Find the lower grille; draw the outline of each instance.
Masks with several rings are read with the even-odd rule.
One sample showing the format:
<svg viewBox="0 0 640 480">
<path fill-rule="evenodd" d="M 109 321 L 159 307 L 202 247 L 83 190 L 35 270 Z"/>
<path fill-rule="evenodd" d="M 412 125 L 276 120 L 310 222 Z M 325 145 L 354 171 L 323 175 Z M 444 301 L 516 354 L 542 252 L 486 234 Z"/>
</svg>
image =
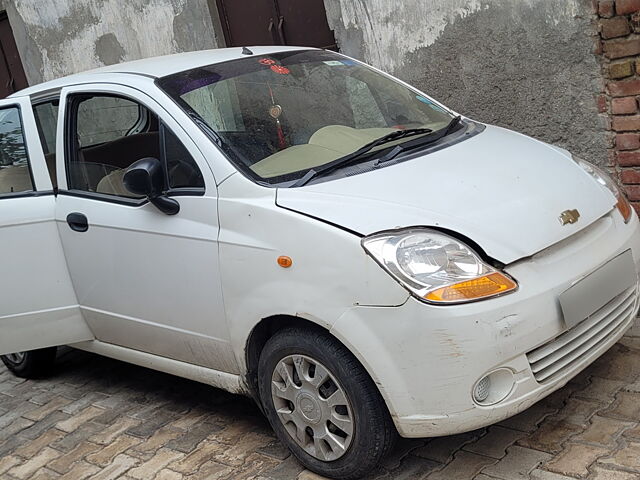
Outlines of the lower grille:
<svg viewBox="0 0 640 480">
<path fill-rule="evenodd" d="M 543 345 L 528 353 L 527 357 L 535 378 L 539 382 L 550 382 L 559 377 L 569 370 L 587 354 L 598 349 L 610 339 L 627 327 L 633 319 L 636 304 L 637 292 L 637 287 L 635 286 L 615 297 L 597 311 L 571 329 Z"/>
</svg>

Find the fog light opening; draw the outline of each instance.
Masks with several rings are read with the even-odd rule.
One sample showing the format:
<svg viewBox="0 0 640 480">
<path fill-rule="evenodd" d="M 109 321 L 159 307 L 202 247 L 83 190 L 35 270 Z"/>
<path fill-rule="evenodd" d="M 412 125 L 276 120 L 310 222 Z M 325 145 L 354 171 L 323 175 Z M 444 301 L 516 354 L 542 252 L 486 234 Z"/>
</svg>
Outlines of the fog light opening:
<svg viewBox="0 0 640 480">
<path fill-rule="evenodd" d="M 473 388 L 472 395 L 474 402 L 480 405 L 485 406 L 493 405 L 506 399 L 512 391 L 515 384 L 515 379 L 512 371 L 506 368 L 501 368 L 491 372 L 478 380 Z"/>
<path fill-rule="evenodd" d="M 489 376 L 485 376 L 477 383 L 474 389 L 474 399 L 477 403 L 481 403 L 485 401 L 488 397 L 490 393 L 491 381 Z"/>
</svg>

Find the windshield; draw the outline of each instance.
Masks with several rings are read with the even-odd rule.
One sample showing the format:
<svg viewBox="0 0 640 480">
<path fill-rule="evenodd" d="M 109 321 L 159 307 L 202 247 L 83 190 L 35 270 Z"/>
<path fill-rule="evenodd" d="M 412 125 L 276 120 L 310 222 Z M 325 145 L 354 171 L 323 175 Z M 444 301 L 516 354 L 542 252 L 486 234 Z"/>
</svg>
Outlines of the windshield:
<svg viewBox="0 0 640 480">
<path fill-rule="evenodd" d="M 321 50 L 308 50 L 249 56 L 241 59 L 198 68 L 161 78 L 157 84 L 193 117 L 213 131 L 221 147 L 238 168 L 257 180 L 273 184 L 299 179 L 312 169 L 326 164 L 351 153 L 375 140 L 398 130 L 420 128 L 435 130 L 445 127 L 453 117 L 449 112 L 414 90 L 364 65 L 335 53 Z M 373 155 L 406 140 L 402 139 L 382 145 L 373 150 Z"/>
</svg>

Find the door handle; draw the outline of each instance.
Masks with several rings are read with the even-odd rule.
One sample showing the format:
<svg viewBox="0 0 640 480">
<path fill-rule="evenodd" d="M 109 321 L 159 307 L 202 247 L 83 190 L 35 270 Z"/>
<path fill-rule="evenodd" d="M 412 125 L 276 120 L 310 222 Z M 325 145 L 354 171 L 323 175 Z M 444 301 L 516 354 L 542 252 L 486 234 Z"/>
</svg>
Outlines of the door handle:
<svg viewBox="0 0 640 480">
<path fill-rule="evenodd" d="M 275 24 L 273 18 L 270 18 L 268 28 L 268 30 L 272 37 L 272 40 L 274 44 L 278 44 L 281 42 L 279 42 L 277 33 L 275 29 Z"/>
<path fill-rule="evenodd" d="M 72 230 L 79 232 L 86 232 L 88 229 L 88 222 L 87 218 L 83 213 L 73 212 L 68 215 L 66 219 L 68 224 Z"/>
<path fill-rule="evenodd" d="M 283 26 L 284 20 L 284 16 L 280 16 L 279 18 L 278 29 L 279 34 L 281 43 L 282 45 L 286 45 L 287 44 L 284 32 Z"/>
</svg>

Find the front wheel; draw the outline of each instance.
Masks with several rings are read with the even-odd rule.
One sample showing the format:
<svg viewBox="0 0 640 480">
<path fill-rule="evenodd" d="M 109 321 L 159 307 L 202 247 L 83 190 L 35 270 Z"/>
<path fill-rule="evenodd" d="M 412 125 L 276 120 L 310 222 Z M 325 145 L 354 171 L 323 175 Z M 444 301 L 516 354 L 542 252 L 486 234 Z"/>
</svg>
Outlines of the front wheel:
<svg viewBox="0 0 640 480">
<path fill-rule="evenodd" d="M 267 416 L 278 437 L 307 468 L 321 475 L 342 479 L 360 478 L 377 466 L 392 446 L 397 434 L 380 394 L 365 370 L 351 353 L 335 339 L 322 331 L 297 328 L 289 328 L 279 332 L 268 341 L 261 354 L 258 369 L 260 398 Z"/>
<path fill-rule="evenodd" d="M 28 378 L 39 378 L 45 376 L 50 373 L 55 362 L 57 347 L 40 349 L 24 352 L 19 352 L 0 356 L 1 360 L 13 374 L 19 377 Z"/>
</svg>

